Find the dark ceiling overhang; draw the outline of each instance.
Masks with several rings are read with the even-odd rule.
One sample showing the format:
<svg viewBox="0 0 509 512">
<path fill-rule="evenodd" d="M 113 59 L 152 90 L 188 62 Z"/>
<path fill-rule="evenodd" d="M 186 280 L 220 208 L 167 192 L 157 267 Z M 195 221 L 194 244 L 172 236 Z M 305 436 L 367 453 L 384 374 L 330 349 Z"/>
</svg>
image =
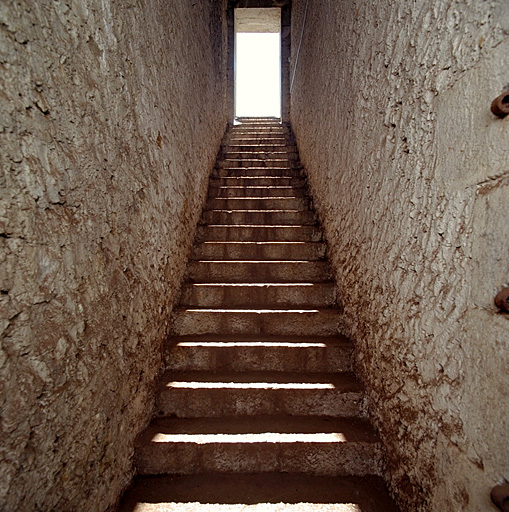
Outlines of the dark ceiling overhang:
<svg viewBox="0 0 509 512">
<path fill-rule="evenodd" d="M 291 5 L 291 0 L 229 0 L 228 6 L 231 8 L 247 8 L 251 7 L 256 8 L 287 7 Z"/>
</svg>

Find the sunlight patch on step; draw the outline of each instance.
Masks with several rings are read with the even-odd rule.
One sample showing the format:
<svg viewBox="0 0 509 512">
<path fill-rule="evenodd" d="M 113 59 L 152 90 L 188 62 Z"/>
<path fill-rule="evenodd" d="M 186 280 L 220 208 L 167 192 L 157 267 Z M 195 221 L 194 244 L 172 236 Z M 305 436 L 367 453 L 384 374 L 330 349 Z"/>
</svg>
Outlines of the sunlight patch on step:
<svg viewBox="0 0 509 512">
<path fill-rule="evenodd" d="M 274 309 L 184 309 L 188 313 L 226 313 L 235 314 L 239 313 L 243 314 L 247 313 L 266 314 L 296 313 L 301 314 L 310 314 L 314 313 L 317 314 L 321 312 L 316 309 L 303 310 L 295 309 L 278 310 Z"/>
<path fill-rule="evenodd" d="M 237 287 L 286 287 L 284 288 L 293 287 L 313 287 L 317 286 L 317 283 L 272 283 L 274 282 L 266 283 L 254 283 L 249 282 L 245 283 L 192 283 L 192 287 L 216 287 L 220 286 Z"/>
<path fill-rule="evenodd" d="M 248 187 L 241 185 L 219 185 L 213 188 L 221 189 L 238 190 L 244 190 Z M 284 185 L 271 185 L 270 189 L 277 190 L 290 190 L 296 188 L 296 187 L 289 185 L 288 186 Z M 250 185 L 248 190 L 266 190 L 268 186 Z"/>
<path fill-rule="evenodd" d="M 248 245 L 254 245 L 252 244 L 261 245 L 270 245 L 274 244 L 285 245 L 291 244 L 292 245 L 300 244 L 300 245 L 313 243 L 314 242 L 294 241 L 206 241 L 202 244 L 212 245 L 210 244 L 225 244 Z M 321 243 L 320 241 L 315 243 Z"/>
<path fill-rule="evenodd" d="M 326 343 L 314 342 L 241 342 L 180 342 L 176 344 L 179 347 L 212 347 L 216 348 L 243 347 L 265 347 L 302 348 L 327 348 Z"/>
<path fill-rule="evenodd" d="M 258 264 L 273 265 L 278 263 L 281 264 L 291 264 L 289 265 L 298 264 L 304 264 L 315 265 L 318 263 L 322 263 L 321 261 L 301 260 L 195 260 L 200 263 L 215 264 L 224 264 L 235 265 L 250 264 L 254 263 Z"/>
<path fill-rule="evenodd" d="M 263 228 L 271 230 L 274 228 L 279 228 L 292 229 L 296 228 L 319 229 L 312 225 L 311 226 L 307 225 L 295 224 L 290 225 L 264 224 L 208 224 L 207 227 L 220 228 Z"/>
<path fill-rule="evenodd" d="M 269 503 L 245 504 L 230 504 L 208 503 L 191 502 L 187 503 L 177 502 L 165 502 L 151 503 L 139 502 L 135 507 L 133 512 L 363 512 L 359 505 L 351 503 L 312 503 L 306 502 L 287 504 L 289 503 Z"/>
<path fill-rule="evenodd" d="M 258 157 L 257 159 L 253 158 L 249 159 L 245 158 L 225 158 L 224 161 L 226 162 L 230 161 L 241 162 L 256 162 L 260 160 Z M 268 162 L 288 162 L 289 159 L 285 158 L 266 158 L 268 159 L 263 159 L 263 161 Z"/>
<path fill-rule="evenodd" d="M 267 200 L 265 201 L 277 200 L 302 199 L 304 200 L 305 198 L 298 196 L 256 196 L 248 197 L 244 196 L 218 197 L 220 196 L 212 198 L 219 200 L 239 200 L 239 199 L 248 201 L 253 200 Z"/>
<path fill-rule="evenodd" d="M 289 209 L 285 210 L 281 209 L 266 209 L 262 210 L 258 209 L 248 210 L 238 210 L 218 209 L 208 210 L 206 211 L 214 211 L 224 213 L 222 212 L 233 213 L 260 213 L 294 213 L 296 214 L 304 211 L 305 210 Z M 299 243 L 305 243 L 303 242 L 296 242 Z"/>
<path fill-rule="evenodd" d="M 341 433 L 288 433 L 267 432 L 263 433 L 233 434 L 168 434 L 156 433 L 150 441 L 154 443 L 186 443 L 205 444 L 224 443 L 228 444 L 233 443 L 343 443 L 347 441 L 346 436 Z"/>
<path fill-rule="evenodd" d="M 253 382 L 214 382 L 192 381 L 173 381 L 166 384 L 166 388 L 191 389 L 262 389 L 266 390 L 289 389 L 310 389 L 314 390 L 323 389 L 336 389 L 335 385 L 332 383 L 301 383 L 297 382 L 293 383 Z"/>
</svg>

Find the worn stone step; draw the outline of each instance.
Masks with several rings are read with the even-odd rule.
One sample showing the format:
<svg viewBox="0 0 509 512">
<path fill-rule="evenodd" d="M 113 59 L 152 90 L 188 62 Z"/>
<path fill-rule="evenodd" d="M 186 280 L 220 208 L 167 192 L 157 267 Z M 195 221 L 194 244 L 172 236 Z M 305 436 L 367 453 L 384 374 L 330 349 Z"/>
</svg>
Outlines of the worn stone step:
<svg viewBox="0 0 509 512">
<path fill-rule="evenodd" d="M 169 371 L 164 374 L 156 395 L 156 416 L 171 416 L 180 418 L 286 414 L 292 416 L 313 416 L 358 417 L 364 415 L 364 401 L 363 388 L 352 373 L 330 373 L 242 372 L 181 372 Z"/>
<path fill-rule="evenodd" d="M 269 121 L 260 120 L 255 122 L 256 121 L 245 122 L 231 126 L 231 131 L 247 130 L 270 129 L 277 129 L 275 128 L 281 129 L 285 131 L 289 131 L 289 125 L 281 123 L 276 123 Z"/>
<path fill-rule="evenodd" d="M 244 132 L 251 132 L 273 130 L 278 130 L 282 132 L 286 133 L 290 135 L 291 131 L 288 125 L 264 123 L 263 124 L 253 125 L 254 124 L 246 125 L 248 124 L 240 125 L 242 124 L 237 125 L 229 126 L 226 133 L 233 133 L 241 131 Z"/>
<path fill-rule="evenodd" d="M 297 309 L 256 309 L 178 308 L 174 314 L 172 333 L 176 336 L 210 334 L 234 334 L 300 335 L 321 336 L 338 335 L 340 328 L 340 319 L 339 310 L 333 308 L 325 309 L 321 308 Z"/>
<path fill-rule="evenodd" d="M 264 118 L 258 119 L 254 117 L 250 117 L 242 120 L 238 120 L 233 124 L 229 125 L 231 129 L 236 129 L 247 126 L 252 126 L 261 124 L 273 126 L 278 126 L 283 127 L 287 129 L 289 128 L 289 123 L 281 121 L 281 119 L 273 118 Z"/>
<path fill-rule="evenodd" d="M 244 145 L 252 146 L 253 145 L 263 145 L 270 146 L 274 145 L 281 146 L 295 146 L 295 141 L 283 133 L 260 133 L 248 135 L 239 133 L 233 133 L 226 136 L 223 140 L 223 144 Z"/>
<path fill-rule="evenodd" d="M 234 372 L 251 371 L 314 372 L 352 372 L 353 345 L 346 337 L 340 336 L 321 337 L 305 336 L 233 336 L 219 335 L 197 336 L 171 337 L 165 350 L 166 369 L 182 371 L 230 371 Z"/>
<path fill-rule="evenodd" d="M 252 167 L 248 169 L 242 168 L 215 168 L 212 175 L 214 178 L 231 177 L 246 177 L 244 176 L 253 177 L 283 177 L 304 178 L 302 168 L 296 169 L 266 168 L 254 168 Z"/>
<path fill-rule="evenodd" d="M 232 128 L 228 130 L 227 135 L 236 135 L 241 134 L 247 137 L 259 134 L 265 134 L 271 136 L 275 135 L 275 134 L 280 136 L 291 137 L 291 133 L 289 131 L 286 127 L 278 126 L 274 126 L 261 125 L 257 126 L 237 126 Z"/>
<path fill-rule="evenodd" d="M 299 188 L 305 186 L 306 182 L 301 176 L 250 176 L 235 176 L 231 177 L 212 178 L 210 181 L 210 187 L 264 187 L 295 187 Z"/>
<path fill-rule="evenodd" d="M 284 138 L 278 142 L 272 141 L 266 144 L 261 143 L 258 141 L 254 141 L 247 139 L 243 139 L 243 141 L 239 141 L 230 139 L 230 140 L 223 144 L 222 147 L 223 152 L 230 152 L 237 153 L 241 152 L 261 154 L 274 153 L 296 153 L 297 151 L 295 144 L 288 144 Z"/>
<path fill-rule="evenodd" d="M 234 261 L 201 261 L 189 261 L 187 276 L 190 282 L 205 282 L 258 283 L 272 283 L 326 282 L 331 279 L 330 267 L 327 261 Z"/>
<path fill-rule="evenodd" d="M 274 186 L 270 187 L 264 186 L 225 186 L 216 186 L 213 184 L 209 187 L 208 198 L 222 197 L 220 198 L 241 197 L 307 197 L 307 191 L 304 187 L 284 186 Z"/>
<path fill-rule="evenodd" d="M 235 118 L 237 122 L 242 123 L 254 123 L 265 122 L 276 123 L 280 125 L 284 124 L 280 117 L 270 116 L 239 116 Z"/>
<path fill-rule="evenodd" d="M 217 209 L 222 210 L 272 210 L 276 209 L 291 210 L 305 210 L 309 208 L 309 202 L 308 198 L 300 197 L 269 197 L 247 198 L 243 197 L 231 198 L 226 198 L 217 197 L 207 200 L 206 209 L 213 210 Z"/>
<path fill-rule="evenodd" d="M 264 121 L 259 121 L 257 122 L 253 122 L 237 124 L 230 126 L 229 130 L 233 132 L 236 131 L 240 131 L 244 130 L 247 131 L 265 129 L 279 129 L 288 132 L 288 126 L 281 123 L 275 123 Z"/>
<path fill-rule="evenodd" d="M 310 210 L 215 210 L 203 210 L 201 223 L 212 224 L 236 224 L 247 225 L 251 224 L 272 225 L 313 225 L 317 223 L 317 219 L 316 214 Z"/>
<path fill-rule="evenodd" d="M 273 132 L 278 132 L 284 134 L 288 136 L 292 136 L 291 132 L 287 126 L 279 125 L 262 125 L 254 126 L 256 125 L 247 126 L 237 125 L 228 128 L 225 135 L 240 133 L 245 133 L 250 134 L 264 132 L 262 133 Z"/>
<path fill-rule="evenodd" d="M 228 160 L 232 159 L 251 160 L 260 160 L 262 161 L 283 159 L 292 160 L 298 160 L 298 154 L 294 151 L 269 151 L 271 152 L 257 150 L 241 151 L 231 147 L 227 147 L 223 152 L 221 157 Z"/>
<path fill-rule="evenodd" d="M 287 128 L 282 126 L 262 127 L 247 127 L 237 126 L 228 129 L 225 134 L 226 137 L 240 133 L 247 133 L 249 137 L 254 133 L 264 132 L 262 133 L 273 132 L 279 132 L 280 136 L 290 137 L 293 138 L 293 134 Z"/>
<path fill-rule="evenodd" d="M 243 158 L 241 159 L 225 158 L 220 160 L 219 159 L 215 166 L 222 168 L 253 168 L 266 167 L 286 169 L 293 168 L 299 168 L 300 164 L 298 160 L 294 160 L 286 158 L 260 159 L 253 159 Z"/>
<path fill-rule="evenodd" d="M 272 116 L 238 116 L 234 119 L 239 123 L 276 123 L 283 126 L 283 123 L 280 117 Z"/>
<path fill-rule="evenodd" d="M 379 475 L 381 471 L 381 447 L 379 437 L 366 421 L 357 418 L 268 416 L 245 417 L 205 418 L 158 418 L 153 421 L 138 440 L 135 463 L 139 474 L 192 474 L 204 472 L 230 472 L 255 473 L 271 471 L 294 472 L 317 475 Z"/>
<path fill-rule="evenodd" d="M 180 301 L 180 306 L 191 307 L 259 307 L 264 306 L 268 308 L 279 307 L 315 307 L 320 308 L 333 306 L 335 302 L 335 287 L 333 282 L 326 283 L 185 283 L 182 288 L 182 293 Z"/>
<path fill-rule="evenodd" d="M 119 512 L 200 512 L 398 512 L 386 489 L 382 477 L 372 476 L 315 476 L 298 473 L 271 472 L 254 474 L 246 473 L 202 473 L 195 475 L 178 476 L 174 475 L 138 476 L 120 504 Z"/>
<path fill-rule="evenodd" d="M 317 242 L 322 240 L 322 232 L 320 226 L 286 226 L 264 225 L 203 225 L 198 227 L 196 238 L 196 242 L 211 241 L 294 241 Z"/>
<path fill-rule="evenodd" d="M 284 158 L 286 157 L 295 158 L 298 154 L 296 147 L 289 144 L 272 145 L 248 144 L 240 144 L 230 141 L 221 146 L 221 156 L 229 158 L 261 158 L 265 159 L 270 158 Z M 232 155 L 242 155 L 237 157 Z"/>
<path fill-rule="evenodd" d="M 224 261 L 233 260 L 284 260 L 293 261 L 297 260 L 306 261 L 315 261 L 325 259 L 326 247 L 324 243 L 320 242 L 229 242 L 225 241 L 221 242 L 215 241 L 213 242 L 204 242 L 194 246 L 192 256 L 193 260 L 220 260 Z"/>
<path fill-rule="evenodd" d="M 245 137 L 252 137 L 257 135 L 276 136 L 283 136 L 290 139 L 292 136 L 290 132 L 286 128 L 278 126 L 263 126 L 259 126 L 245 127 L 235 127 L 228 131 L 227 136 L 237 135 L 241 135 Z"/>
</svg>

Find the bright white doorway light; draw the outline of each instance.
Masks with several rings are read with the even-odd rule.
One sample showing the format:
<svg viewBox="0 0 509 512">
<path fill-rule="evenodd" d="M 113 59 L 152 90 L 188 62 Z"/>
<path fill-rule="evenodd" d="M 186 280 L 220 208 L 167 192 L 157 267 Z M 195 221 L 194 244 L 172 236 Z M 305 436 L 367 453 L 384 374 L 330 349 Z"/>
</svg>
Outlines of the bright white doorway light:
<svg viewBox="0 0 509 512">
<path fill-rule="evenodd" d="M 281 117 L 281 67 L 280 54 L 281 44 L 280 21 L 280 9 L 236 9 L 235 72 L 235 117 L 257 117 L 264 116 Z"/>
</svg>

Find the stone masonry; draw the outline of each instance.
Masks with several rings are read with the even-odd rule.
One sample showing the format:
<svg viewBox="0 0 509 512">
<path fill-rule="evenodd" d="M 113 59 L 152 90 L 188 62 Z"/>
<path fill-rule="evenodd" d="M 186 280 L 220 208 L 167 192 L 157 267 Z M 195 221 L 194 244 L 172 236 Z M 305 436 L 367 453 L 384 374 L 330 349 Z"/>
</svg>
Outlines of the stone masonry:
<svg viewBox="0 0 509 512">
<path fill-rule="evenodd" d="M 224 5 L 214 0 L 200 2 L 83 0 L 77 1 L 0 1 L 0 190 L 0 266 L 1 284 L 0 307 L 0 510 L 102 511 L 114 503 L 131 478 L 134 437 L 148 420 L 152 407 L 152 385 L 161 365 L 163 343 L 213 166 L 226 123 L 225 104 L 225 42 Z"/>
<path fill-rule="evenodd" d="M 301 50 L 292 54 L 291 121 L 330 251 L 331 260 L 344 310 L 344 328 L 357 347 L 357 369 L 368 390 L 369 408 L 389 453 L 392 487 L 404 509 L 431 512 L 496 510 L 489 500 L 491 487 L 509 478 L 509 430 L 507 372 L 509 365 L 509 317 L 495 309 L 493 298 L 509 279 L 507 203 L 509 198 L 509 117 L 500 120 L 490 112 L 490 102 L 509 86 L 509 5 L 508 1 L 462 2 L 447 0 L 405 2 L 363 0 L 350 2 L 294 0 L 292 8 L 292 48 Z"/>
</svg>

